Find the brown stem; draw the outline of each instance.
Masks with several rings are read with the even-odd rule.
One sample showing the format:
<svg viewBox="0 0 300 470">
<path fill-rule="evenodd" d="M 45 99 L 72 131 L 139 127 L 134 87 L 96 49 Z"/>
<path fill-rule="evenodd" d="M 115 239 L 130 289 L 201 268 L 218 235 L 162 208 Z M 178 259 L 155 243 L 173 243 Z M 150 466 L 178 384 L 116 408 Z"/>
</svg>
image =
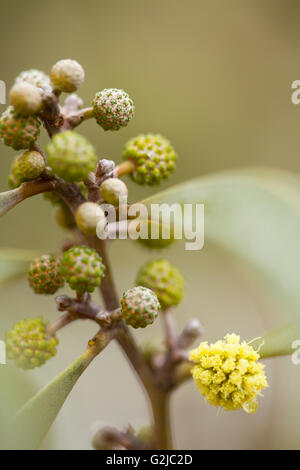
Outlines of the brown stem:
<svg viewBox="0 0 300 470">
<path fill-rule="evenodd" d="M 196 339 L 204 333 L 204 329 L 198 319 L 192 318 L 188 320 L 187 324 L 182 332 L 178 337 L 177 340 L 177 344 L 176 344 L 179 349 L 184 349 L 190 347 Z"/>
<path fill-rule="evenodd" d="M 81 109 L 77 111 L 73 112 L 66 116 L 66 120 L 72 129 L 73 129 L 79 125 L 85 120 L 93 118 L 94 116 L 93 107 L 88 107 L 90 108 Z"/>
<path fill-rule="evenodd" d="M 130 332 L 128 328 L 123 323 L 119 326 L 116 339 L 126 355 L 139 377 L 145 388 L 149 396 L 156 388 L 153 374 L 147 363 L 145 361 Z"/>
<path fill-rule="evenodd" d="M 74 214 L 79 205 L 86 201 L 77 185 L 73 183 L 67 183 L 63 180 L 56 178 L 55 190 L 61 197 L 68 206 Z"/>
<path fill-rule="evenodd" d="M 60 317 L 52 323 L 51 323 L 47 329 L 47 334 L 50 336 L 54 336 L 58 330 L 62 329 L 77 318 L 75 315 L 68 312 Z"/>
<path fill-rule="evenodd" d="M 170 424 L 169 407 L 169 399 L 168 390 L 160 387 L 152 370 L 144 359 L 129 330 L 121 321 L 117 329 L 116 339 L 131 363 L 143 384 L 151 405 L 153 417 L 156 440 L 156 447 L 159 449 L 172 449 L 172 440 Z M 105 246 L 105 242 L 95 239 L 91 242 L 100 254 L 106 267 L 106 273 L 104 278 L 100 287 L 106 308 L 111 310 L 119 307 L 119 301 L 113 279 L 111 271 L 110 265 Z"/>
<path fill-rule="evenodd" d="M 163 312 L 162 311 L 162 316 L 165 329 L 166 343 L 167 348 L 172 349 L 174 349 L 176 345 L 177 335 L 176 326 L 173 314 L 171 310 L 168 309 Z"/>
<path fill-rule="evenodd" d="M 99 253 L 106 268 L 104 277 L 102 281 L 100 286 L 100 290 L 104 300 L 106 308 L 109 310 L 114 310 L 120 307 L 119 300 L 112 274 L 111 268 L 107 253 L 105 240 L 101 240 L 96 237 L 89 237 L 88 241 L 91 246 Z"/>
<path fill-rule="evenodd" d="M 32 196 L 45 192 L 54 191 L 58 193 L 74 214 L 77 208 L 77 207 L 85 201 L 85 199 L 76 184 L 68 183 L 61 179 L 55 176 L 51 176 L 49 177 L 43 178 L 23 183 L 17 188 L 0 194 L 0 216 L 5 214 L 19 203 Z"/>
<path fill-rule="evenodd" d="M 70 315 L 72 319 L 85 319 L 92 320 L 99 324 L 102 328 L 110 328 L 120 321 L 120 308 L 109 312 L 101 309 L 98 305 L 91 300 L 90 295 L 85 294 L 81 297 L 77 295 L 76 299 L 71 298 L 65 295 L 58 296 L 55 300 L 58 311 L 64 311 L 68 312 L 66 316 Z M 56 322 L 63 321 L 63 317 Z M 61 327 L 65 326 L 62 323 Z"/>
<path fill-rule="evenodd" d="M 54 182 L 51 180 L 44 180 L 41 179 L 26 183 L 23 183 L 17 188 L 0 194 L 0 216 L 4 215 L 18 204 L 30 197 L 40 193 L 50 191 L 54 189 Z"/>
<path fill-rule="evenodd" d="M 163 450 L 173 449 L 172 438 L 172 434 L 170 420 L 170 394 L 163 391 L 159 391 L 158 393 L 153 393 L 149 395 L 153 412 L 154 423 L 155 427 L 156 448 Z"/>
<path fill-rule="evenodd" d="M 61 113 L 61 109 L 59 103 L 59 94 L 49 86 L 47 85 L 42 87 L 43 99 L 43 111 L 40 117 L 43 122 L 44 126 L 48 133 L 49 137 L 51 137 L 62 130 L 64 119 Z"/>
</svg>

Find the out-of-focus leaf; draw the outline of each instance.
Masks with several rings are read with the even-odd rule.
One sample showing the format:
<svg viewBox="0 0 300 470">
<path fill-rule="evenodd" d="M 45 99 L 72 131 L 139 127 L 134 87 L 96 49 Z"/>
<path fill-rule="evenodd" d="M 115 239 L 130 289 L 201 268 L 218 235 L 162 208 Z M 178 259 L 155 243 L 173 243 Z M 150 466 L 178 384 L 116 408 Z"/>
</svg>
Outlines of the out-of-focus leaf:
<svg viewBox="0 0 300 470">
<path fill-rule="evenodd" d="M 25 374 L 19 369 L 10 363 L 4 364 L 0 364 L 0 449 L 4 449 L 4 439 L 7 432 L 9 420 L 34 393 L 36 393 L 36 387 L 33 382 L 31 374 Z M 6 312 L 2 307 L 0 318 L 0 340 L 4 341 L 4 332 L 6 329 L 6 322 L 4 317 Z M 4 358 L 1 354 L 1 363 Z"/>
<path fill-rule="evenodd" d="M 258 350 L 261 357 L 264 358 L 276 356 L 288 355 L 300 349 L 300 321 L 298 320 L 288 324 L 276 329 L 272 330 L 264 335 L 260 338 L 255 339 L 255 341 L 251 342 L 251 346 Z"/>
<path fill-rule="evenodd" d="M 27 250 L 7 248 L 0 248 L 0 286 L 4 283 L 22 276 L 27 270 L 30 262 L 37 256 L 40 254 L 33 250 Z"/>
<path fill-rule="evenodd" d="M 85 352 L 51 382 L 26 403 L 16 415 L 11 424 L 7 436 L 7 448 L 11 448 L 16 450 L 23 449 L 33 450 L 39 447 L 68 396 L 79 378 L 91 362 L 107 345 L 112 337 L 112 333 L 102 331 L 89 342 L 89 345 Z"/>
<path fill-rule="evenodd" d="M 170 204 L 177 203 L 183 204 L 196 203 L 203 203 L 205 207 L 205 237 L 238 259 L 240 265 L 247 266 L 247 273 L 253 274 L 260 284 L 272 297 L 281 310 L 292 315 L 298 315 L 300 304 L 300 178 L 296 175 L 274 169 L 260 168 L 254 168 L 221 173 L 191 180 L 159 193 L 143 201 L 146 205 L 166 203 Z"/>
<path fill-rule="evenodd" d="M 89 356 L 83 354 L 70 366 L 26 403 L 17 414 L 11 426 L 11 430 L 8 437 L 7 448 L 20 449 L 37 449 L 46 435 L 65 401 L 75 384 L 90 362 Z"/>
<path fill-rule="evenodd" d="M 5 437 L 6 437 L 9 425 L 9 421 L 12 415 L 16 413 L 19 408 L 35 393 L 36 388 L 32 382 L 31 377 L 23 373 L 15 367 L 8 364 L 0 364 L 0 439 L 0 449 L 5 449 Z"/>
</svg>

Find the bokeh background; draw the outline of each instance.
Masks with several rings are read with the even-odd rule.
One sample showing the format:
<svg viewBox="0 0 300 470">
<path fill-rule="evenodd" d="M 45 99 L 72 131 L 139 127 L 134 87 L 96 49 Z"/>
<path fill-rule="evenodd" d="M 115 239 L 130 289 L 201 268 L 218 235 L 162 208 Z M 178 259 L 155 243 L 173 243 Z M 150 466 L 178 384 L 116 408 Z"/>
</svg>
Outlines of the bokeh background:
<svg viewBox="0 0 300 470">
<path fill-rule="evenodd" d="M 135 101 L 136 116 L 127 128 L 117 133 L 105 133 L 93 122 L 84 123 L 79 130 L 96 146 L 99 156 L 119 161 L 124 143 L 139 132 L 160 132 L 171 140 L 179 155 L 178 170 L 164 188 L 192 177 L 231 168 L 253 165 L 269 165 L 300 172 L 299 108 L 291 103 L 291 82 L 300 78 L 299 44 L 300 40 L 299 22 L 300 4 L 295 0 L 284 2 L 280 0 L 185 0 L 120 1 L 72 0 L 45 2 L 36 1 L 2 0 L 0 10 L 0 77 L 10 88 L 16 75 L 29 68 L 38 68 L 47 72 L 59 58 L 76 58 L 86 69 L 86 81 L 79 93 L 87 105 L 98 90 L 107 87 L 124 88 Z M 299 370 L 291 364 L 290 357 L 266 361 L 270 387 L 260 401 L 259 411 L 250 416 L 242 412 L 216 414 L 216 409 L 206 404 L 192 383 L 185 384 L 174 396 L 172 402 L 174 431 L 178 448 L 211 449 L 298 448 L 300 443 L 299 406 Z M 186 252 L 182 244 L 175 244 L 167 253 L 168 258 L 180 267 L 187 280 L 187 294 L 177 312 L 179 326 L 183 326 L 188 317 L 197 316 L 206 328 L 206 339 L 215 340 L 233 330 L 249 340 L 289 319 L 267 302 L 265 293 L 246 282 L 228 256 L 208 244 L 199 252 Z M 115 344 L 111 344 L 101 357 L 92 364 L 76 386 L 43 444 L 44 449 L 89 449 L 92 432 L 102 424 L 143 426 L 150 419 L 142 391 L 127 363 Z M 54 251 L 67 236 L 54 222 L 51 206 L 40 196 L 26 201 L 0 221 L 0 245 L 4 246 Z M 4 383 L 12 380 L 18 390 L 18 402 L 24 401 L 36 390 L 49 381 L 81 353 L 95 326 L 86 322 L 77 322 L 60 333 L 59 354 L 41 369 L 23 374 L 8 366 L 0 366 L 1 406 L 5 408 L 8 398 Z M 43 315 L 52 321 L 57 316 L 52 299 L 35 297 L 23 279 L 0 289 L 0 339 L 11 325 L 25 316 Z M 110 251 L 119 292 L 132 286 L 139 265 L 159 253 L 149 253 L 133 242 L 114 242 Z M 7 189 L 7 176 L 14 153 L 10 148 L 1 146 L 0 171 L 0 189 Z M 161 341 L 161 329 L 158 323 L 144 332 L 136 332 L 137 342 Z M 133 201 L 152 193 L 151 189 L 137 187 L 129 182 L 130 197 Z M 43 146 L 47 140 L 45 133 L 40 140 Z"/>
</svg>

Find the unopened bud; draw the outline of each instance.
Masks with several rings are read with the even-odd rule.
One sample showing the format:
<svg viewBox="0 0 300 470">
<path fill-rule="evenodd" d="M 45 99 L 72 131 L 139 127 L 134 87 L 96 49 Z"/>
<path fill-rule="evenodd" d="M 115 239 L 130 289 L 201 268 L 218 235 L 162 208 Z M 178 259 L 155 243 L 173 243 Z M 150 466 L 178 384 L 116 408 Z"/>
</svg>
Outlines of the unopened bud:
<svg viewBox="0 0 300 470">
<path fill-rule="evenodd" d="M 91 235 L 95 235 L 96 233 L 97 225 L 102 222 L 106 222 L 106 218 L 104 212 L 101 207 L 97 204 L 92 202 L 85 202 L 79 206 L 77 210 L 75 215 L 76 223 L 78 227 L 84 234 Z"/>
</svg>

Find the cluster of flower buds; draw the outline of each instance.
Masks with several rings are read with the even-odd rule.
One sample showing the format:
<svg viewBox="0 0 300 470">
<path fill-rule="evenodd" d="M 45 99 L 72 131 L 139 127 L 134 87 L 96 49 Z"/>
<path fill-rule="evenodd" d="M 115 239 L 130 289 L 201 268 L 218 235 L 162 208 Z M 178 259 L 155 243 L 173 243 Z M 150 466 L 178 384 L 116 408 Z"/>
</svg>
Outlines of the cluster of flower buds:
<svg viewBox="0 0 300 470">
<path fill-rule="evenodd" d="M 16 188 L 24 182 L 46 178 L 51 174 L 64 180 L 68 183 L 76 183 L 83 197 L 87 198 L 88 180 L 98 173 L 99 163 L 110 160 L 99 160 L 94 146 L 84 137 L 74 130 L 83 120 L 92 119 L 105 130 L 116 131 L 128 125 L 134 116 L 135 106 L 128 93 L 121 89 L 107 88 L 97 92 L 91 102 L 90 107 L 84 108 L 82 101 L 76 93 L 85 80 L 85 72 L 81 64 L 72 59 L 63 59 L 55 63 L 51 69 L 49 75 L 37 69 L 25 70 L 18 75 L 10 92 L 10 105 L 0 117 L 0 139 L 15 150 L 24 150 L 24 153 L 15 157 L 12 163 L 8 180 L 10 187 Z M 125 144 L 119 172 L 112 169 L 99 179 L 99 196 L 89 201 L 98 204 L 99 201 L 116 206 L 128 198 L 128 190 L 126 185 L 120 178 L 127 173 L 135 183 L 146 185 L 154 185 L 169 177 L 175 168 L 177 155 L 169 141 L 161 135 L 148 133 L 139 135 L 131 139 Z M 103 227 L 106 221 L 96 206 L 82 204 L 77 213 L 72 212 L 57 192 L 45 193 L 45 198 L 55 205 L 55 219 L 60 226 L 67 229 L 79 228 L 85 235 L 96 235 L 96 223 L 103 219 Z M 169 239 L 137 239 L 144 245 L 151 248 L 163 248 L 173 241 L 172 233 Z M 40 150 L 37 141 L 41 128 L 42 123 L 51 138 L 44 151 Z M 69 93 L 64 105 L 60 105 L 60 97 L 61 93 Z"/>
<path fill-rule="evenodd" d="M 96 288 L 100 286 L 105 275 L 106 267 L 97 251 L 83 243 L 97 248 L 95 236 L 107 223 L 105 211 L 101 207 L 101 202 L 119 207 L 128 198 L 128 188 L 120 178 L 127 173 L 134 182 L 140 185 L 157 185 L 169 177 L 176 167 L 177 154 L 169 141 L 160 134 L 148 133 L 131 138 L 124 146 L 122 160 L 118 166 L 111 160 L 99 159 L 94 146 L 74 129 L 87 119 L 93 119 L 104 131 L 117 131 L 127 126 L 131 121 L 135 112 L 134 104 L 128 93 L 121 89 L 106 88 L 96 93 L 88 108 L 83 108 L 83 102 L 75 93 L 85 81 L 85 70 L 76 60 L 64 59 L 54 64 L 49 76 L 40 70 L 32 69 L 22 72 L 16 79 L 10 93 L 10 104 L 0 118 L 0 137 L 6 145 L 22 153 L 14 157 L 9 177 L 9 185 L 14 188 L 37 179 L 52 180 L 54 190 L 45 194 L 45 198 L 55 206 L 57 223 L 62 227 L 74 230 L 75 239 L 61 256 L 45 255 L 34 260 L 29 267 L 28 282 L 36 294 L 54 294 L 66 284 L 77 293 L 75 302 L 84 302 Z M 211 345 L 204 343 L 190 352 L 191 373 L 200 391 L 211 404 L 233 410 L 242 408 L 248 412 L 254 412 L 257 406 L 256 396 L 267 384 L 263 368 L 258 362 L 259 354 L 235 335 L 227 335 L 224 340 Z M 135 286 L 124 292 L 117 312 L 107 312 L 98 318 L 102 328 L 112 328 L 113 321 L 128 325 L 133 328 L 145 328 L 152 324 L 160 313 L 167 324 L 171 307 L 178 306 L 184 295 L 184 279 L 179 270 L 165 259 L 160 258 L 146 263 L 138 272 Z M 40 366 L 55 355 L 57 342 L 54 332 L 41 317 L 18 322 L 6 335 L 8 357 L 14 361 L 19 368 L 30 369 Z M 173 347 L 182 352 L 199 334 L 199 324 L 197 320 L 173 340 Z M 158 239 L 138 239 L 142 244 L 151 248 L 165 248 L 174 240 L 172 229 L 168 240 L 163 238 L 161 225 Z M 50 138 L 44 153 L 39 147 L 37 141 L 42 123 Z M 77 203 L 72 205 L 58 189 L 59 184 L 77 196 Z M 73 300 L 61 295 L 58 310 L 63 311 Z M 71 93 L 61 106 L 60 99 L 62 93 Z M 158 222 L 148 220 L 149 230 Z M 110 431 L 105 434 L 106 440 L 114 434 Z M 102 447 L 103 434 L 97 446 Z M 129 434 L 120 436 L 128 439 Z"/>
</svg>

